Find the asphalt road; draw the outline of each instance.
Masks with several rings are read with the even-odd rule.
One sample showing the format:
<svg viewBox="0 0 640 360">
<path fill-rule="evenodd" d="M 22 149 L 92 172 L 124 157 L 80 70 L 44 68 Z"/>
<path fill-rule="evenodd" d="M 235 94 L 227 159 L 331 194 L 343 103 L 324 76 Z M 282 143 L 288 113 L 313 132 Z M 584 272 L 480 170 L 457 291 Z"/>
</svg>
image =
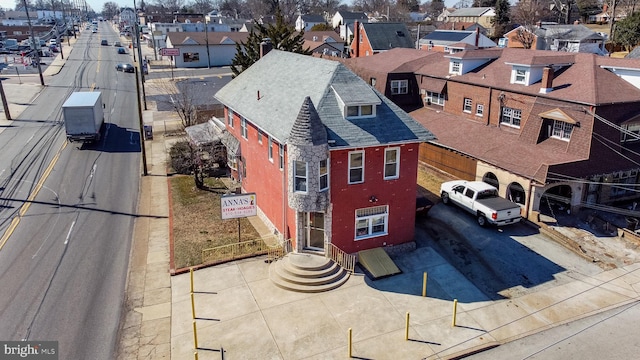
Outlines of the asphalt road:
<svg viewBox="0 0 640 360">
<path fill-rule="evenodd" d="M 19 222 L 0 250 L 0 340 L 54 340 L 59 341 L 59 359 L 113 359 L 122 305 L 139 184 L 140 166 L 140 143 L 137 128 L 134 74 L 115 73 L 115 63 L 131 60 L 117 54 L 113 47 L 100 46 L 100 39 L 106 38 L 113 42 L 118 36 L 108 25 L 101 25 L 99 33 L 82 32 L 60 74 L 48 79 L 47 86 L 31 106 L 23 112 L 13 126 L 0 133 L 0 179 L 2 187 L 0 191 L 0 234 L 12 229 L 18 217 Z M 91 91 L 102 91 L 105 104 L 105 127 L 102 141 L 92 146 L 66 144 L 60 106 L 72 91 Z M 47 179 L 34 197 L 38 182 L 43 178 Z"/>
</svg>

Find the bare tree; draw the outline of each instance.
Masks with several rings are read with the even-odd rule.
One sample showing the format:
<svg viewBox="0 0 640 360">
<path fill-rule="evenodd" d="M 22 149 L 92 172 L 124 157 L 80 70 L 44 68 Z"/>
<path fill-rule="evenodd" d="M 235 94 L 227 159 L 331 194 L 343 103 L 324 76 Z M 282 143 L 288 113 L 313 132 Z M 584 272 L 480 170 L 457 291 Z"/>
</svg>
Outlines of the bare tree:
<svg viewBox="0 0 640 360">
<path fill-rule="evenodd" d="M 112 1 L 109 1 L 104 3 L 102 12 L 104 16 L 108 19 L 112 19 L 113 17 L 114 16 L 118 14 L 120 8 L 118 4 Z"/>
<path fill-rule="evenodd" d="M 170 106 L 174 110 L 181 120 L 182 129 L 196 124 L 198 112 L 194 100 L 196 98 L 195 94 L 197 90 L 194 86 L 190 86 L 188 83 L 178 84 L 183 81 L 189 81 L 185 79 L 181 79 L 169 80 L 164 79 L 147 82 L 151 91 L 149 92 L 160 94 L 157 98 L 159 103 L 163 103 Z"/>
<path fill-rule="evenodd" d="M 214 7 L 213 2 L 212 0 L 193 0 L 193 1 L 189 6 L 193 9 L 195 13 L 199 13 L 206 14 L 210 12 Z"/>
<path fill-rule="evenodd" d="M 511 9 L 511 18 L 513 23 L 520 24 L 520 26 L 516 31 L 515 39 L 521 43 L 525 49 L 530 49 L 535 41 L 535 37 L 536 23 L 550 16 L 550 11 L 549 2 L 542 0 L 521 0 Z"/>
<path fill-rule="evenodd" d="M 184 0 L 155 0 L 154 2 L 157 6 L 164 7 L 170 11 L 172 13 L 178 12 L 184 5 Z"/>
</svg>

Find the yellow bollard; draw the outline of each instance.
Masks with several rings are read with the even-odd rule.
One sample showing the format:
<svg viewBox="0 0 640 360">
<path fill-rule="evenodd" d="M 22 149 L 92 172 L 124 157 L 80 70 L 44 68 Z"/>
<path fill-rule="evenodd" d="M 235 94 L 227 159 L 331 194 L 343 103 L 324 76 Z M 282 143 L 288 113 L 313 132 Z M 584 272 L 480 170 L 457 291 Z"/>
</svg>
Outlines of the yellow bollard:
<svg viewBox="0 0 640 360">
<path fill-rule="evenodd" d="M 192 319 L 195 320 L 196 318 L 195 309 L 194 294 L 193 292 L 189 295 L 191 295 L 192 314 Z"/>
<path fill-rule="evenodd" d="M 406 312 L 406 320 L 405 337 L 405 341 L 408 341 L 409 339 L 409 328 L 410 316 L 409 312 Z"/>
<path fill-rule="evenodd" d="M 426 297 L 426 293 L 427 279 L 427 272 L 424 272 L 423 275 L 423 282 L 422 297 Z"/>
<path fill-rule="evenodd" d="M 194 341 L 195 349 L 198 349 L 197 333 L 196 322 L 194 319 L 193 323 Z"/>
<path fill-rule="evenodd" d="M 193 293 L 194 291 L 194 287 L 193 272 L 194 274 L 193 268 L 190 268 L 190 292 Z"/>
<path fill-rule="evenodd" d="M 456 326 L 456 322 L 457 304 L 458 303 L 457 299 L 454 299 L 453 305 L 453 309 L 452 324 L 451 326 L 454 327 Z"/>
<path fill-rule="evenodd" d="M 194 356 L 195 360 L 198 360 L 198 352 L 196 352 L 198 351 L 194 352 Z"/>
<path fill-rule="evenodd" d="M 349 328 L 348 331 L 348 358 L 352 358 L 352 328 Z"/>
</svg>

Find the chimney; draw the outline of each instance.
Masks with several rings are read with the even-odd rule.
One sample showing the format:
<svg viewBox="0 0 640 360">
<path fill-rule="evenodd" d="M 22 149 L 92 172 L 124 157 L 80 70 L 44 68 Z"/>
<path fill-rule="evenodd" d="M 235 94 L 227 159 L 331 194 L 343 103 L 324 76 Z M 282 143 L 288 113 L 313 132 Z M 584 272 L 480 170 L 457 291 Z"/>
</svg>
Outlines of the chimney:
<svg viewBox="0 0 640 360">
<path fill-rule="evenodd" d="M 354 37 L 353 41 L 355 42 L 354 53 L 354 57 L 359 57 L 359 51 L 360 43 L 359 39 L 360 35 L 359 23 L 356 19 L 356 21 L 354 21 Z"/>
<path fill-rule="evenodd" d="M 272 44 L 270 38 L 264 38 L 262 42 L 260 44 L 260 58 L 263 58 L 271 49 L 272 51 Z"/>
<path fill-rule="evenodd" d="M 543 70 L 542 80 L 541 83 L 541 87 L 539 91 L 539 93 L 547 94 L 553 90 L 553 82 L 554 72 L 553 68 L 549 67 L 545 67 Z"/>
<path fill-rule="evenodd" d="M 479 27 L 477 27 L 475 31 L 475 46 L 478 47 L 479 47 L 479 43 L 480 33 Z"/>
</svg>

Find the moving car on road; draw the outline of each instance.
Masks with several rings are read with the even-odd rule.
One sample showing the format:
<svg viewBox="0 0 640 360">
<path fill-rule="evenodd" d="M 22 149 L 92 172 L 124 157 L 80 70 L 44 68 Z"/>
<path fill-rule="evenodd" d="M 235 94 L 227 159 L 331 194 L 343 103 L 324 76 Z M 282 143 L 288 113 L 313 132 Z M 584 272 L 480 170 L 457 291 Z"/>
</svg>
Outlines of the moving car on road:
<svg viewBox="0 0 640 360">
<path fill-rule="evenodd" d="M 121 63 L 116 65 L 116 70 L 119 71 L 127 72 L 132 73 L 135 71 L 134 68 L 132 64 L 125 63 Z"/>
<path fill-rule="evenodd" d="M 120 47 L 117 49 L 117 53 L 120 54 L 124 54 L 128 53 L 125 51 L 127 50 L 122 47 Z"/>
<path fill-rule="evenodd" d="M 101 45 L 104 46 L 108 46 L 108 41 L 106 39 L 102 39 L 101 41 Z"/>
</svg>

